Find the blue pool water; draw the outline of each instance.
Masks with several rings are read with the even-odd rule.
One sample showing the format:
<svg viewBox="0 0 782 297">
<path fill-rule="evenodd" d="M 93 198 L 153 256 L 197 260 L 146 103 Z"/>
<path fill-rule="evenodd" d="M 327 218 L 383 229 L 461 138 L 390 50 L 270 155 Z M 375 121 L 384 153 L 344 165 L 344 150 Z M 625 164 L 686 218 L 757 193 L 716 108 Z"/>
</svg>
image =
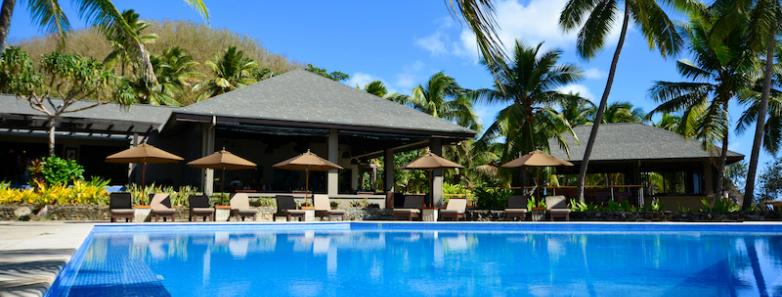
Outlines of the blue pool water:
<svg viewBox="0 0 782 297">
<path fill-rule="evenodd" d="M 97 226 L 57 279 L 48 296 L 404 296 L 782 296 L 782 225 L 668 225 L 546 224 L 411 224 L 336 223 L 332 224 L 180 225 L 131 225 Z"/>
</svg>

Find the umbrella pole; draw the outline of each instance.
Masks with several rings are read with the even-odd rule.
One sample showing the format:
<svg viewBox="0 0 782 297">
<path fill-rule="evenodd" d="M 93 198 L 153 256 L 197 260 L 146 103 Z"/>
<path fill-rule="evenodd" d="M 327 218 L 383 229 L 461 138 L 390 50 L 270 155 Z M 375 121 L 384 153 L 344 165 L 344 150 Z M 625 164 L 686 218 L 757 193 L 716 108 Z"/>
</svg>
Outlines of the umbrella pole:
<svg viewBox="0 0 782 297">
<path fill-rule="evenodd" d="M 309 186 L 308 188 L 309 180 L 309 169 L 307 168 L 305 168 L 305 197 L 304 201 L 306 204 L 309 193 Z"/>
<path fill-rule="evenodd" d="M 225 167 L 222 168 L 221 181 L 221 194 L 224 193 L 225 174 Z"/>
</svg>

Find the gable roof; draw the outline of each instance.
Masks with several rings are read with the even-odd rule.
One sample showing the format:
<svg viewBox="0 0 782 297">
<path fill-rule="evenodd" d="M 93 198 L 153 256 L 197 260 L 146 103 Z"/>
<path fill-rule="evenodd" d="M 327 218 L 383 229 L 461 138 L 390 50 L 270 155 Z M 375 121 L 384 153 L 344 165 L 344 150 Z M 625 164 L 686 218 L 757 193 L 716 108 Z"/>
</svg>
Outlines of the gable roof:
<svg viewBox="0 0 782 297">
<path fill-rule="evenodd" d="M 294 70 L 248 86 L 244 87 L 177 110 L 176 113 L 253 119 L 280 122 L 290 122 L 353 127 L 370 129 L 375 128 L 418 131 L 432 133 L 443 133 L 460 135 L 468 137 L 474 136 L 476 132 L 445 120 L 436 118 L 424 113 L 347 86 L 343 84 L 304 70 Z"/>
<path fill-rule="evenodd" d="M 687 159 L 718 158 L 718 153 L 712 154 L 704 149 L 700 142 L 685 138 L 678 134 L 664 129 L 641 124 L 624 123 L 622 124 L 602 124 L 599 129 L 590 159 L 596 161 L 643 160 Z M 550 139 L 549 144 L 552 155 L 563 159 L 577 162 L 582 160 L 592 126 L 580 126 L 573 129 L 580 142 L 578 142 L 569 134 L 565 135 L 570 151 L 570 157 L 566 154 L 565 150 L 561 149 L 556 139 Z M 729 150 L 728 155 L 729 162 L 734 162 L 743 159 L 744 155 Z"/>
</svg>

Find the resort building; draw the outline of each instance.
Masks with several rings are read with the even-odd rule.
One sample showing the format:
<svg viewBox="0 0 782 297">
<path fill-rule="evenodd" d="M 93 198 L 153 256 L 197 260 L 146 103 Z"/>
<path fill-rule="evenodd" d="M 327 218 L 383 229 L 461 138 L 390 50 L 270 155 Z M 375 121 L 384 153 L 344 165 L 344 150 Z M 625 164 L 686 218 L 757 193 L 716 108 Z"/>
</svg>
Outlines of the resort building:
<svg viewBox="0 0 782 297">
<path fill-rule="evenodd" d="M 590 159 L 588 170 L 593 180 L 598 179 L 604 181 L 601 186 L 588 187 L 585 192 L 586 201 L 628 200 L 633 203 L 641 204 L 653 197 L 659 200 L 663 208 L 676 211 L 680 208 L 700 209 L 702 198 L 714 194 L 719 163 L 719 148 L 715 148 L 712 152 L 705 150 L 700 142 L 689 139 L 670 131 L 646 125 L 645 124 L 604 124 L 600 126 Z M 558 168 L 557 173 L 570 176 L 573 181 L 577 176 L 592 126 L 580 126 L 573 129 L 578 141 L 568 134 L 565 135 L 569 150 L 562 149 L 554 138 L 549 141 L 552 155 L 571 162 L 576 166 Z M 561 186 L 554 189 L 558 193 L 571 197 L 575 196 L 575 186 Z M 729 150 L 726 163 L 731 164 L 742 160 L 745 156 Z"/>
<path fill-rule="evenodd" d="M 274 169 L 272 165 L 308 150 L 342 166 L 346 170 L 310 174 L 310 190 L 316 193 L 326 193 L 337 199 L 361 197 L 382 201 L 386 197 L 381 193 L 364 193 L 361 182 L 362 173 L 376 169 L 368 164 L 368 160 L 384 156 L 384 190 L 391 191 L 394 177 L 393 156 L 397 152 L 427 147 L 441 155 L 443 146 L 474 137 L 476 132 L 303 70 L 295 70 L 260 82 L 183 108 L 137 105 L 126 108 L 111 104 L 67 115 L 57 123 L 56 151 L 59 155 L 75 159 L 85 166 L 86 174 L 110 178 L 113 184 L 124 184 L 129 181 L 138 181 L 140 172 L 126 166 L 104 163 L 105 157 L 134 144 L 146 142 L 182 157 L 187 161 L 199 158 L 224 148 L 259 165 L 257 170 L 228 172 L 225 179 L 226 189 L 250 191 L 261 193 L 295 193 L 305 189 L 305 177 L 303 172 Z M 25 183 L 25 164 L 31 159 L 44 156 L 47 150 L 46 119 L 38 112 L 29 107 L 26 101 L 12 96 L 0 96 L 0 162 L 13 165 L 0 168 L 0 179 Z M 212 171 L 192 168 L 182 164 L 149 165 L 145 181 L 174 186 L 196 185 L 209 194 L 218 182 Z M 442 199 L 442 172 L 435 169 L 433 173 L 434 201 Z"/>
</svg>

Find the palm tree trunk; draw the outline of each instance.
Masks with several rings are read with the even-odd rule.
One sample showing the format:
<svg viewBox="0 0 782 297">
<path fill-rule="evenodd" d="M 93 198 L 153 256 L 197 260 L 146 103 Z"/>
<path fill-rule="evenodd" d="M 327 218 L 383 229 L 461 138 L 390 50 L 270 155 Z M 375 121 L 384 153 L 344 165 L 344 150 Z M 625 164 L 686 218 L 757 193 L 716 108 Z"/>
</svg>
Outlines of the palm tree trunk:
<svg viewBox="0 0 782 297">
<path fill-rule="evenodd" d="M 763 133 L 765 125 L 771 86 L 771 81 L 773 73 L 775 40 L 776 30 L 772 28 L 769 35 L 769 39 L 767 42 L 767 47 L 764 84 L 761 96 L 761 102 L 757 117 L 756 127 L 746 181 L 742 210 L 749 210 L 754 199 L 755 181 L 759 159 L 759 154 L 763 139 Z"/>
<path fill-rule="evenodd" d="M 724 176 L 726 165 L 729 141 L 729 130 L 725 129 L 722 141 L 722 145 L 720 155 L 720 161 L 717 174 L 717 178 L 715 191 L 714 195 L 711 200 L 711 206 L 713 207 L 718 199 L 722 199 L 723 194 L 724 190 Z M 727 101 L 723 104 L 724 112 L 727 117 L 728 109 L 728 105 Z"/>
<path fill-rule="evenodd" d="M 599 126 L 602 122 L 607 102 L 612 86 L 618 62 L 624 43 L 628 27 L 630 15 L 630 7 L 625 2 L 625 6 L 621 32 L 612 60 L 606 84 L 593 123 L 581 163 L 579 172 L 577 192 L 577 196 L 580 202 L 585 202 L 584 195 L 584 190 L 585 182 L 589 160 L 595 141 L 598 132 Z"/>
<path fill-rule="evenodd" d="M 2 6 L 0 6 L 0 55 L 2 55 L 2 50 L 4 49 L 7 38 L 9 32 L 11 19 L 13 12 L 15 6 L 16 0 L 2 0 Z"/>
<path fill-rule="evenodd" d="M 56 125 L 56 121 L 55 117 L 49 117 L 48 122 L 48 151 L 50 156 L 55 156 L 55 139 Z"/>
</svg>

